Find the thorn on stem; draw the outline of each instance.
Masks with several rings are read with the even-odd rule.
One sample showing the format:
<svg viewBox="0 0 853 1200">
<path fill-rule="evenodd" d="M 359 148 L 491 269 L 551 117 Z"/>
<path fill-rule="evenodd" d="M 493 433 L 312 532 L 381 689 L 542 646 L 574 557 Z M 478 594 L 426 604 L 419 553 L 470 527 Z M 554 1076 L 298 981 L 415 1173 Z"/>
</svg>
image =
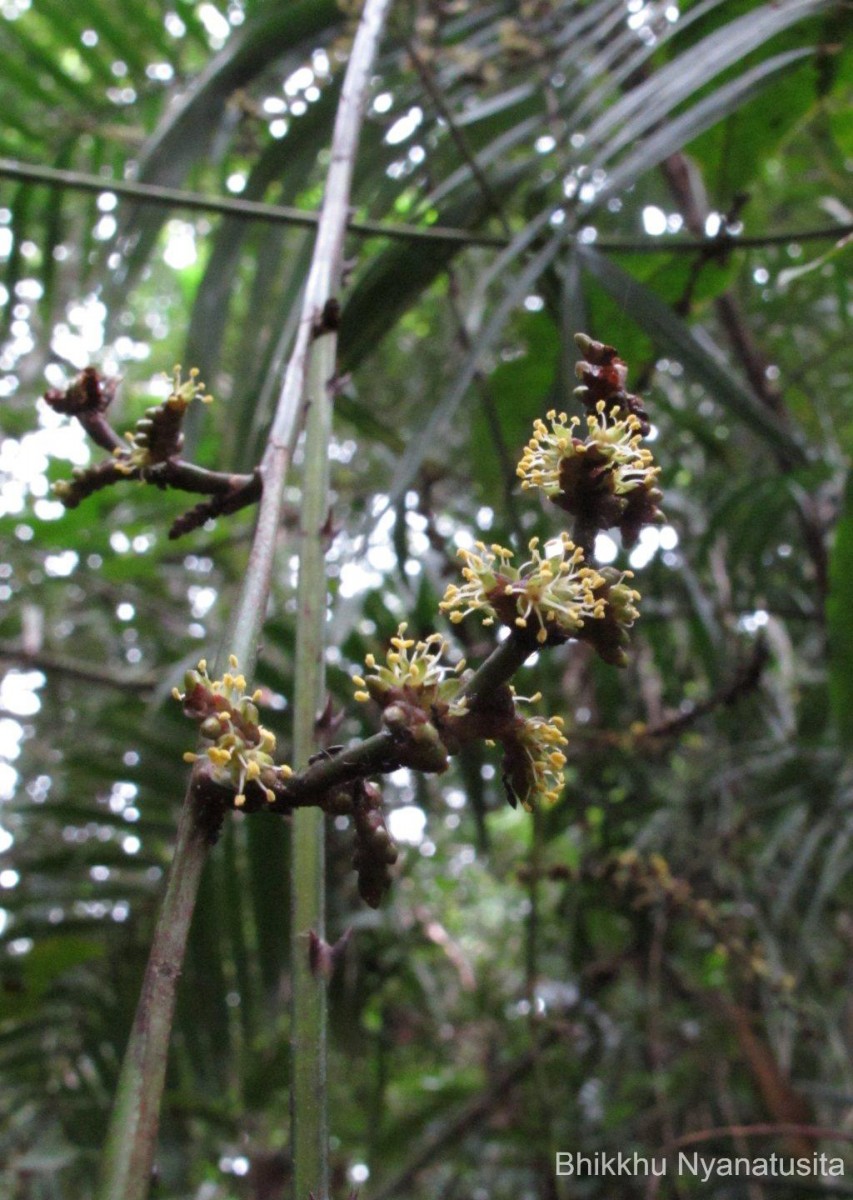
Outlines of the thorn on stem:
<svg viewBox="0 0 853 1200">
<path fill-rule="evenodd" d="M 314 978 L 321 978 L 327 983 L 331 981 L 338 964 L 342 962 L 352 935 L 352 928 L 348 927 L 335 943 L 331 945 L 323 939 L 312 929 L 309 933 L 309 967 Z"/>
</svg>

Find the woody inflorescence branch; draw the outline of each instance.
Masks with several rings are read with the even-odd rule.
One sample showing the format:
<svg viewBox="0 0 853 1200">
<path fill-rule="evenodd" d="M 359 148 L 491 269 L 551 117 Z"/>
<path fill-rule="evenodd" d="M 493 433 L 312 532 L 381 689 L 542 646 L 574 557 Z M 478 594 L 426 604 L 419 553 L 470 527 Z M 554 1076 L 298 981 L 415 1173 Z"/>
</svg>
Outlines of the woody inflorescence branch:
<svg viewBox="0 0 853 1200">
<path fill-rule="evenodd" d="M 105 416 L 116 394 L 119 379 L 101 376 L 94 367 L 88 367 L 65 389 L 49 389 L 44 396 L 45 402 L 57 412 L 75 417 L 98 446 L 107 451 L 111 457 L 86 467 L 74 468 L 71 479 L 54 483 L 54 494 L 70 510 L 98 490 L 130 480 L 202 494 L 208 498 L 175 520 L 169 532 L 170 539 L 179 537 L 214 517 L 236 511 L 259 500 L 262 487 L 260 474 L 236 475 L 206 469 L 181 459 L 183 440 L 182 426 L 186 412 L 195 399 L 207 404 L 211 401 L 194 368 L 184 380 L 179 366 L 174 369 L 169 396 L 160 404 L 149 408 L 131 430 L 120 436 Z"/>
<path fill-rule="evenodd" d="M 490 655 L 474 670 L 438 631 L 421 639 L 409 636 L 407 622 L 400 623 L 382 658 L 368 654 L 362 673 L 354 675 L 354 699 L 379 709 L 381 728 L 372 738 L 317 753 L 303 772 L 274 762 L 275 736 L 260 724 L 259 693 L 249 695 L 235 659 L 222 679 L 211 680 L 204 662 L 186 676 L 184 693 L 176 692 L 187 714 L 200 722 L 200 750 L 187 756 L 194 764 L 194 795 L 213 838 L 228 808 L 288 814 L 299 806 L 319 806 L 329 813 L 351 816 L 356 842 L 354 861 L 361 897 L 375 908 L 389 887 L 398 853 L 385 822 L 379 786 L 368 779 L 403 767 L 435 775 L 447 770 L 450 758 L 476 741 L 500 748 L 503 783 L 509 804 L 531 810 L 539 803 L 554 804 L 563 792 L 567 742 L 561 717 L 531 712 L 542 696 L 520 697 L 509 681 L 531 653 L 575 640 L 588 642 L 607 664 L 625 666 L 630 629 L 640 614 L 631 572 L 593 565 L 591 548 L 598 530 L 619 529 L 625 546 L 633 545 L 644 525 L 661 521 L 658 469 L 643 441 L 650 428 L 641 400 L 625 390 L 626 367 L 613 348 L 578 334 L 576 339 L 583 357 L 576 367 L 581 385 L 575 393 L 587 411 L 584 419 L 553 411 L 537 422 L 516 470 L 524 490 L 537 491 L 574 519 L 575 529 L 544 543 L 533 537 L 522 554 L 495 543 L 461 550 L 461 582 L 449 586 L 438 608 L 455 626 L 470 617 L 507 630 Z M 149 469 L 145 456 L 158 441 L 149 425 L 140 447 L 134 439 L 118 461 L 125 470 Z"/>
</svg>

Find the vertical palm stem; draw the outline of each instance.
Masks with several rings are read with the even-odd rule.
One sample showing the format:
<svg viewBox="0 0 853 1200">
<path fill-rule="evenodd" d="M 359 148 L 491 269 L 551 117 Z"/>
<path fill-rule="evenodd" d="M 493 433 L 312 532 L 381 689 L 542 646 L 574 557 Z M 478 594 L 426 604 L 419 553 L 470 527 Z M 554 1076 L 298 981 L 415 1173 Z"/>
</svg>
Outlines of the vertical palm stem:
<svg viewBox="0 0 853 1200">
<path fill-rule="evenodd" d="M 325 555 L 328 506 L 328 455 L 332 429 L 332 385 L 336 358 L 336 308 L 330 306 L 340 286 L 343 258 L 343 243 L 356 151 L 373 61 L 390 0 L 367 0 L 352 52 L 335 124 L 328 177 L 315 257 L 308 286 L 313 305 L 304 470 L 298 596 L 298 631 L 295 668 L 294 763 L 304 768 L 315 742 L 315 717 L 323 706 L 326 599 Z M 292 996 L 291 1019 L 292 1071 L 291 1098 L 291 1137 L 294 1200 L 306 1200 L 310 1194 L 322 1200 L 328 1196 L 328 1159 L 326 982 L 312 971 L 309 950 L 310 936 L 325 937 L 325 831 L 322 811 L 311 807 L 295 813 L 291 878 L 292 941 L 291 948 Z"/>
<path fill-rule="evenodd" d="M 291 972 L 292 982 L 291 1037 L 292 1054 L 291 1125 L 294 1197 L 327 1196 L 327 1089 L 326 986 L 322 976 L 312 972 L 309 957 L 309 936 L 325 937 L 325 843 L 324 814 L 319 808 L 305 808 L 294 813 L 291 876 Z M 294 762 L 298 769 L 305 766 L 315 743 L 315 716 L 321 707 L 324 688 L 325 617 L 326 613 L 325 527 L 328 498 L 328 446 L 331 433 L 331 406 L 327 384 L 334 370 L 336 337 L 327 332 L 314 344 L 309 375 L 309 412 L 306 430 L 306 455 L 300 528 L 301 541 L 298 592 L 298 630 L 295 665 Z"/>
</svg>

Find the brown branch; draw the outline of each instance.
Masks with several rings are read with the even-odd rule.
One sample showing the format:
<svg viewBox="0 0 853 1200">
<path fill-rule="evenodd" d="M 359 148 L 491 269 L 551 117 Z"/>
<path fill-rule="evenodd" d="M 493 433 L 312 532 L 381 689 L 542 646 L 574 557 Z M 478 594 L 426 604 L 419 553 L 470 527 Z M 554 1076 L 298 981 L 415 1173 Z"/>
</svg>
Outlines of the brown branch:
<svg viewBox="0 0 853 1200">
<path fill-rule="evenodd" d="M 759 637 L 748 660 L 736 669 L 731 680 L 716 690 L 706 699 L 697 703 L 688 711 L 644 729 L 637 736 L 637 741 L 652 741 L 680 735 L 695 724 L 699 719 L 721 707 L 731 707 L 759 686 L 763 671 L 769 659 L 769 653 L 765 639 Z"/>
<path fill-rule="evenodd" d="M 180 459 L 170 459 L 148 466 L 127 466 L 119 456 L 99 462 L 92 467 L 75 469 L 72 479 L 55 487 L 56 495 L 67 509 L 74 509 L 94 492 L 128 481 L 147 483 L 164 490 L 171 488 L 213 497 L 175 520 L 169 532 L 169 538 L 176 538 L 196 528 L 212 517 L 234 513 L 258 501 L 262 493 L 262 479 L 257 469 L 250 475 L 239 475 L 209 470 Z"/>
<path fill-rule="evenodd" d="M 0 642 L 0 660 L 31 669 L 64 675 L 70 678 L 136 693 L 149 692 L 160 682 L 160 677 L 154 674 L 120 673 L 97 667 L 79 660 L 43 652 L 30 652 L 23 648 L 10 643 Z"/>
<path fill-rule="evenodd" d="M 231 476 L 232 485 L 228 490 L 218 489 L 212 499 L 201 502 L 175 520 L 169 530 L 169 539 L 173 540 L 204 524 L 208 520 L 223 515 L 230 515 L 258 501 L 261 495 L 263 486 L 260 473 L 255 471 L 252 476 Z"/>
<path fill-rule="evenodd" d="M 397 1173 L 372 1192 L 372 1200 L 387 1200 L 408 1194 L 419 1173 L 427 1167 L 443 1152 L 479 1125 L 495 1110 L 505 1103 L 509 1094 L 533 1069 L 539 1054 L 559 1040 L 559 1031 L 549 1029 L 537 1047 L 531 1048 L 516 1061 L 495 1075 L 482 1094 L 465 1105 L 438 1130 L 425 1136 L 415 1148 L 408 1160 Z"/>
<path fill-rule="evenodd" d="M 195 382 L 198 371 L 193 370 L 185 383 L 181 384 L 179 367 L 176 371 L 174 394 L 160 405 L 151 407 L 124 439 L 110 426 L 105 414 L 115 395 L 120 379 L 101 375 L 96 368 L 88 366 L 64 389 L 49 389 L 44 395 L 45 402 L 56 412 L 76 418 L 90 437 L 100 446 L 110 452 L 111 457 L 88 467 L 74 468 L 71 479 L 54 484 L 54 492 L 67 509 L 73 509 L 94 492 L 124 481 L 145 482 L 163 489 L 172 488 L 212 496 L 212 500 L 199 505 L 173 523 L 169 536 L 174 539 L 217 515 L 234 512 L 259 500 L 262 494 L 262 476 L 258 468 L 249 475 L 237 475 L 203 468 L 179 458 L 183 437 L 181 429 L 188 406 L 201 391 L 202 385 Z"/>
<path fill-rule="evenodd" d="M 853 1132 L 805 1123 L 780 1122 L 776 1123 L 767 1122 L 750 1124 L 733 1124 L 692 1132 L 666 1142 L 655 1157 L 667 1157 L 687 1146 L 699 1145 L 722 1138 L 730 1138 L 738 1143 L 752 1137 L 779 1136 L 798 1141 L 808 1139 L 807 1145 L 812 1141 L 829 1140 L 853 1142 Z M 654 1176 L 647 1193 L 650 1200 L 654 1200 L 659 1191 L 660 1177 Z M 813 1151 L 809 1151 L 805 1158 L 811 1157 Z"/>
<path fill-rule="evenodd" d="M 809 1102 L 796 1088 L 781 1068 L 767 1040 L 753 1028 L 754 1014 L 740 1004 L 733 1002 L 721 993 L 691 984 L 669 960 L 665 965 L 670 984 L 676 993 L 704 1004 L 715 1016 L 723 1018 L 731 1027 L 739 1044 L 744 1065 L 766 1107 L 774 1126 L 791 1127 L 791 1131 L 784 1134 L 795 1156 L 812 1157 L 816 1139 L 823 1135 L 813 1131 L 819 1128 L 814 1123 Z"/>
<path fill-rule="evenodd" d="M 786 1137 L 799 1137 L 818 1140 L 835 1140 L 853 1143 L 853 1131 L 836 1129 L 817 1125 L 786 1123 L 758 1123 L 756 1124 L 723 1126 L 689 1133 L 668 1141 L 662 1149 L 660 1154 L 668 1154 L 684 1146 L 695 1145 L 725 1137 L 738 1138 L 780 1135 Z"/>
<path fill-rule="evenodd" d="M 790 1125 L 797 1130 L 811 1123 L 812 1114 L 809 1102 L 793 1085 L 781 1066 L 767 1038 L 754 1028 L 754 1015 L 746 1008 L 720 995 L 716 1007 L 732 1027 L 753 1081 L 770 1115 L 780 1124 Z M 815 1151 L 815 1140 L 813 1136 L 793 1131 L 786 1138 L 793 1154 L 809 1156 Z"/>
</svg>

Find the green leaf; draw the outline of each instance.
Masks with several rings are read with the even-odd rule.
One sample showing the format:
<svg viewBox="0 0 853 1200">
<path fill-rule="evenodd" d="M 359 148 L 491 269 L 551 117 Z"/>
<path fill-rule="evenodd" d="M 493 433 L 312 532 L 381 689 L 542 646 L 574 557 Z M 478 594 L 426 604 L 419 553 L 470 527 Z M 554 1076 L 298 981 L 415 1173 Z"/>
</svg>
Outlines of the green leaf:
<svg viewBox="0 0 853 1200">
<path fill-rule="evenodd" d="M 625 146 L 629 146 L 672 113 L 677 106 L 722 72 L 796 22 L 831 7 L 831 0 L 781 0 L 777 3 L 766 4 L 718 28 L 690 50 L 688 65 L 679 54 L 635 88 L 631 89 L 596 120 L 588 130 L 587 145 L 603 147 L 607 160 Z"/>
<path fill-rule="evenodd" d="M 42 998 L 57 980 L 68 971 L 103 955 L 103 944 L 93 939 L 63 936 L 42 939 L 25 955 L 17 959 L 5 959 L 0 980 L 0 1021 L 34 1012 Z"/>
<path fill-rule="evenodd" d="M 543 273 L 556 257 L 562 245 L 562 236 L 556 235 L 549 240 L 515 277 L 508 282 L 503 298 L 484 329 L 478 335 L 453 383 L 439 403 L 427 412 L 421 429 L 412 439 L 397 468 L 390 488 L 388 506 L 394 507 L 410 485 L 425 458 L 445 438 L 448 425 L 454 417 L 481 366 L 484 355 L 491 350 L 502 333 L 510 316 Z"/>
<path fill-rule="evenodd" d="M 264 6 L 236 33 L 166 116 L 144 147 L 138 176 L 141 181 L 174 186 L 183 183 L 192 167 L 204 158 L 222 126 L 227 103 L 238 89 L 247 87 L 275 61 L 291 52 L 310 52 L 318 38 L 341 18 L 334 0 L 299 0 L 285 6 Z M 125 213 L 118 236 L 132 247 L 113 275 L 108 306 L 126 291 L 149 255 L 168 211 L 162 208 L 133 206 Z"/>
<path fill-rule="evenodd" d="M 722 85 L 681 115 L 666 122 L 654 131 L 612 169 L 605 187 L 595 197 L 596 206 L 613 193 L 622 191 L 639 176 L 648 171 L 718 122 L 764 91 L 777 74 L 813 52 L 811 48 L 801 48 L 775 56 L 740 76 Z"/>
<path fill-rule="evenodd" d="M 853 620 L 850 616 L 853 612 L 853 470 L 848 473 L 842 510 L 835 531 L 835 541 L 830 561 L 830 586 L 826 606 L 829 641 L 829 687 L 831 703 L 843 747 L 849 754 L 853 749 Z"/>
<path fill-rule="evenodd" d="M 577 252 L 589 275 L 604 288 L 624 312 L 652 338 L 657 346 L 678 358 L 692 377 L 705 386 L 717 401 L 783 457 L 790 466 L 808 462 L 808 452 L 800 437 L 785 425 L 750 392 L 730 370 L 722 354 L 708 334 L 700 328 L 693 330 L 650 289 L 641 284 L 615 262 L 588 246 L 579 246 Z"/>
</svg>

